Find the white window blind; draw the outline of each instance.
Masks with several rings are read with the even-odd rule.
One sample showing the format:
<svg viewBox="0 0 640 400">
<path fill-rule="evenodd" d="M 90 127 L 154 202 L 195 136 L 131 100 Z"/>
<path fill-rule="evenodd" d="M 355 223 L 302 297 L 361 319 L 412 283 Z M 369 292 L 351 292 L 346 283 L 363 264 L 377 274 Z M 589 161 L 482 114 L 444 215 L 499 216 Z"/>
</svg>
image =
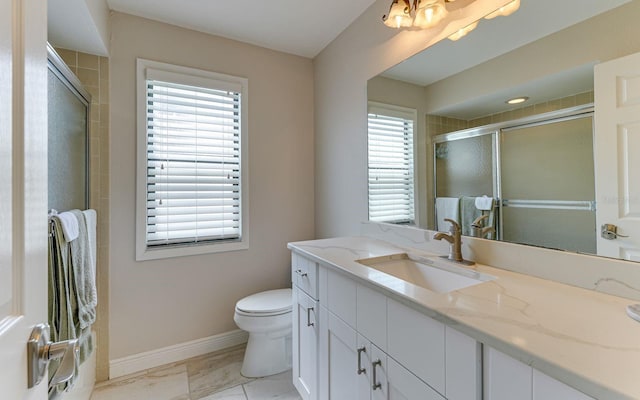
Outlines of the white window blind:
<svg viewBox="0 0 640 400">
<path fill-rule="evenodd" d="M 415 116 L 415 110 L 400 110 L 394 107 L 387 108 L 383 104 L 374 107 L 370 106 L 368 116 L 368 191 L 369 217 L 370 221 L 401 223 L 414 222 L 414 181 L 413 132 Z"/>
<path fill-rule="evenodd" d="M 241 192 L 241 90 L 230 90 L 228 82 L 220 82 L 219 88 L 209 80 L 206 87 L 153 79 L 154 74 L 147 72 L 146 87 L 147 173 L 146 242 L 147 247 L 229 240 L 238 240 L 242 238 Z"/>
</svg>

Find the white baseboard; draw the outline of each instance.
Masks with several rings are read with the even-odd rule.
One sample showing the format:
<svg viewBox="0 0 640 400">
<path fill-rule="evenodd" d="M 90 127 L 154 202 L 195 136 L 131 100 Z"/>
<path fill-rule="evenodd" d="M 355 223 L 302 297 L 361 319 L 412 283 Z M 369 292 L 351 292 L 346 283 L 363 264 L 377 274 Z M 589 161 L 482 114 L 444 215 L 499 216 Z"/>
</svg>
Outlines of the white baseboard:
<svg viewBox="0 0 640 400">
<path fill-rule="evenodd" d="M 244 343 L 248 341 L 248 333 L 241 330 L 236 330 L 167 347 L 113 360 L 110 361 L 109 373 L 111 379 L 148 369 L 202 355 Z"/>
</svg>

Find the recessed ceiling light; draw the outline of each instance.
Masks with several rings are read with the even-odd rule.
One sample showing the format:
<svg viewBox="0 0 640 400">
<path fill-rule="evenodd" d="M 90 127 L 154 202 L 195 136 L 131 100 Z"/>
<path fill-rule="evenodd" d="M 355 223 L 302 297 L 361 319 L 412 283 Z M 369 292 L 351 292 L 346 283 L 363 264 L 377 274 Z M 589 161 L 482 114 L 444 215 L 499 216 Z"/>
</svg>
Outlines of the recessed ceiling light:
<svg viewBox="0 0 640 400">
<path fill-rule="evenodd" d="M 518 104 L 526 102 L 529 98 L 530 97 L 523 96 L 521 97 L 513 98 L 506 101 L 507 104 L 512 104 L 510 105 Z"/>
</svg>

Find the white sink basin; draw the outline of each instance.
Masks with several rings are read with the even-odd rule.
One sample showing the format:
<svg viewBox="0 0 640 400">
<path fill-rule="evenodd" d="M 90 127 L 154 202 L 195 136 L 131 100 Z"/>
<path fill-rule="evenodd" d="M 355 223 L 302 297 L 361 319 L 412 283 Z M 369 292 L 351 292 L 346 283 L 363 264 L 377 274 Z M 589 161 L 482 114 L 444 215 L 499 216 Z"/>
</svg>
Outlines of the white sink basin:
<svg viewBox="0 0 640 400">
<path fill-rule="evenodd" d="M 359 263 L 412 284 L 437 293 L 446 293 L 495 279 L 495 277 L 457 266 L 451 262 L 403 253 L 387 256 L 356 260 Z"/>
</svg>

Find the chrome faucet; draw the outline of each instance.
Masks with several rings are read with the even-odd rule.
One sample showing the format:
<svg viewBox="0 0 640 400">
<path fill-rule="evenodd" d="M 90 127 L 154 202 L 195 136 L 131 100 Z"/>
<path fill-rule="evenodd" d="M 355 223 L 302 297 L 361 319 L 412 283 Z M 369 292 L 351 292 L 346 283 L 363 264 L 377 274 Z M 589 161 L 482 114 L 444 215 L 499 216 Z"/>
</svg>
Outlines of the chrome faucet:
<svg viewBox="0 0 640 400">
<path fill-rule="evenodd" d="M 470 227 L 471 235 L 472 236 L 480 238 L 485 238 L 487 234 L 496 232 L 493 227 L 483 227 L 483 221 L 489 218 L 488 214 L 479 217 L 473 221 Z"/>
<path fill-rule="evenodd" d="M 455 221 L 448 218 L 444 220 L 451 223 L 449 234 L 441 232 L 436 232 L 433 237 L 436 240 L 441 240 L 443 239 L 450 243 L 450 253 L 446 257 L 450 260 L 468 265 L 473 265 L 474 263 L 463 259 L 461 249 L 461 228 L 459 224 Z"/>
</svg>

